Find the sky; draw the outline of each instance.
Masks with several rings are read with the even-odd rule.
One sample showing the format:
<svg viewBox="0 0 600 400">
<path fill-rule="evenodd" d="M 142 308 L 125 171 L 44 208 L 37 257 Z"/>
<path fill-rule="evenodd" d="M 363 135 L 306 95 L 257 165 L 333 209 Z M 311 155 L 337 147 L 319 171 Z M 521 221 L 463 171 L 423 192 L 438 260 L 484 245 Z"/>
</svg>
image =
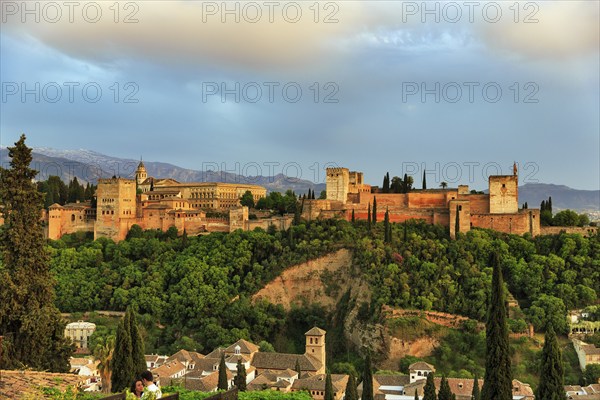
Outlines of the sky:
<svg viewBox="0 0 600 400">
<path fill-rule="evenodd" d="M 386 171 L 392 176 L 413 175 L 419 188 L 424 169 L 430 189 L 445 181 L 452 187 L 462 184 L 485 190 L 489 174 L 511 174 L 513 162 L 518 163 L 520 183 L 551 183 L 589 190 L 600 190 L 600 108 L 599 1 L 482 2 L 478 1 L 220 1 L 167 1 L 25 2 L 0 0 L 0 76 L 2 84 L 0 119 L 0 146 L 11 145 L 25 132 L 29 146 L 62 149 L 87 149 L 118 157 L 166 162 L 197 170 L 216 169 L 266 176 L 281 173 L 322 184 L 326 166 L 338 166 L 364 172 L 366 184 L 380 185 Z"/>
</svg>

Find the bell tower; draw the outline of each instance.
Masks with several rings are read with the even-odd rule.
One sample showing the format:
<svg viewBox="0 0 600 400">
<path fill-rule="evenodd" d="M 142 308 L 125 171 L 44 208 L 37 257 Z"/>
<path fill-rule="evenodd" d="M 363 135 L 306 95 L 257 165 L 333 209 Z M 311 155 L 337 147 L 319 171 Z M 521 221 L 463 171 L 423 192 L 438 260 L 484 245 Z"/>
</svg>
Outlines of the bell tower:
<svg viewBox="0 0 600 400">
<path fill-rule="evenodd" d="M 135 173 L 136 181 L 137 185 L 139 185 L 143 183 L 147 178 L 147 171 L 143 162 L 144 161 L 140 161 Z"/>
<path fill-rule="evenodd" d="M 306 346 L 305 355 L 313 358 L 320 362 L 320 367 L 317 373 L 320 374 L 325 374 L 326 359 L 326 355 L 325 342 L 326 331 L 316 327 L 314 327 L 305 333 L 306 341 Z"/>
</svg>

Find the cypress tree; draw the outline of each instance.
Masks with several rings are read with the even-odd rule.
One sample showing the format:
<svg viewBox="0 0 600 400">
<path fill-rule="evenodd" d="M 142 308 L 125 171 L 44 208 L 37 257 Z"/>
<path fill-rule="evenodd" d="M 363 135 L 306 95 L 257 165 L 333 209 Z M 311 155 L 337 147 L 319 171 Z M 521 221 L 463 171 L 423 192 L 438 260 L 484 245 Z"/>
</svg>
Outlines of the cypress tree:
<svg viewBox="0 0 600 400">
<path fill-rule="evenodd" d="M 218 369 L 218 390 L 228 390 L 227 368 L 226 365 L 224 357 L 224 353 L 221 353 L 221 358 Z"/>
<path fill-rule="evenodd" d="M 358 400 L 357 388 L 356 381 L 354 375 L 350 374 L 349 377 L 345 390 L 345 400 Z"/>
<path fill-rule="evenodd" d="M 368 207 L 368 216 L 367 221 L 369 231 L 371 228 L 371 205 L 369 202 Z"/>
<path fill-rule="evenodd" d="M 427 189 L 426 176 L 426 171 L 423 171 L 422 190 L 423 189 Z"/>
<path fill-rule="evenodd" d="M 383 190 L 382 188 L 383 193 L 389 193 L 390 191 L 390 180 L 389 173 L 388 171 L 384 177 L 383 184 Z"/>
<path fill-rule="evenodd" d="M 414 394 L 414 400 L 419 400 L 418 392 L 417 389 L 415 389 Z"/>
<path fill-rule="evenodd" d="M 442 376 L 440 387 L 438 394 L 438 400 L 452 400 L 453 394 L 451 390 L 448 382 L 445 376 Z"/>
<path fill-rule="evenodd" d="M 480 400 L 479 380 L 477 374 L 475 374 L 473 388 L 472 393 L 471 400 Z"/>
<path fill-rule="evenodd" d="M 299 363 L 299 359 L 298 358 L 296 359 L 295 370 L 298 374 L 298 379 L 302 378 L 301 377 L 302 371 Z"/>
<path fill-rule="evenodd" d="M 40 220 L 41 211 L 44 205 L 44 198 L 32 181 L 39 172 L 29 167 L 32 160 L 31 149 L 25 145 L 26 135 L 22 135 L 13 148 L 8 146 L 8 154 L 11 159 L 9 170 L 0 166 L 0 211 L 4 219 L 4 225 L 0 227 L 0 250 L 2 258 L 0 265 L 0 336 L 4 337 L 1 352 L 0 369 L 12 369 L 24 366 L 35 369 L 57 372 L 68 372 L 70 368 L 69 359 L 74 348 L 69 339 L 64 338 L 64 323 L 54 303 L 54 287 L 55 281 L 49 269 L 49 257 Z"/>
<path fill-rule="evenodd" d="M 112 361 L 111 360 L 112 366 L 111 390 L 114 392 L 120 392 L 129 386 L 135 377 L 135 368 L 132 356 L 132 342 L 130 328 L 130 316 L 128 311 L 119 323 L 116 336 L 115 345 Z"/>
<path fill-rule="evenodd" d="M 563 400 L 565 397 L 564 386 L 564 369 L 562 361 L 562 356 L 553 327 L 550 323 L 545 334 L 544 348 L 543 346 L 541 361 L 540 380 L 535 398 L 547 400 Z"/>
<path fill-rule="evenodd" d="M 246 382 L 247 376 L 245 366 L 241 361 L 241 359 L 238 359 L 237 364 L 237 373 L 235 378 L 234 379 L 234 384 L 240 392 L 241 391 L 246 391 Z"/>
<path fill-rule="evenodd" d="M 138 376 L 147 369 L 145 358 L 145 347 L 136 319 L 135 313 L 129 308 L 127 311 L 129 314 L 130 333 L 132 346 L 132 350 L 131 355 L 133 367 L 133 377 Z"/>
<path fill-rule="evenodd" d="M 481 395 L 482 400 L 512 400 L 512 377 L 508 338 L 507 317 L 507 308 L 501 268 L 499 261 L 499 257 L 497 252 L 493 252 L 490 257 L 490 263 L 493 268 L 493 274 L 490 301 L 486 325 L 486 366 L 484 382 Z"/>
<path fill-rule="evenodd" d="M 546 202 L 545 204 L 545 200 L 542 200 L 542 201 L 540 205 L 540 212 L 543 211 L 545 211 L 546 207 L 545 206 Z"/>
<path fill-rule="evenodd" d="M 426 383 L 424 387 L 424 393 L 423 400 L 437 400 L 435 385 L 434 380 L 434 376 L 433 372 L 432 372 L 427 375 Z"/>
<path fill-rule="evenodd" d="M 458 234 L 460 233 L 460 218 L 459 211 L 459 207 L 457 204 L 456 209 L 455 228 L 455 237 L 458 238 Z"/>
<path fill-rule="evenodd" d="M 333 386 L 332 384 L 331 375 L 329 371 L 327 371 L 326 376 L 325 387 L 324 396 L 324 400 L 334 400 Z"/>
<path fill-rule="evenodd" d="M 552 212 L 552 200 L 551 196 L 550 196 L 547 203 L 547 207 L 550 212 Z"/>
<path fill-rule="evenodd" d="M 373 383 L 371 361 L 370 352 L 367 352 L 363 374 L 363 390 L 361 400 L 373 400 Z"/>
<path fill-rule="evenodd" d="M 373 202 L 373 206 L 372 217 L 373 225 L 376 225 L 377 221 L 377 206 L 376 197 L 374 197 Z"/>
<path fill-rule="evenodd" d="M 390 232 L 389 215 L 389 211 L 387 208 L 386 211 L 384 218 L 384 241 L 385 243 L 389 243 L 390 242 L 390 238 L 389 236 Z"/>
<path fill-rule="evenodd" d="M 352 209 L 351 220 L 352 223 L 356 222 L 355 221 L 355 213 L 354 209 Z"/>
</svg>

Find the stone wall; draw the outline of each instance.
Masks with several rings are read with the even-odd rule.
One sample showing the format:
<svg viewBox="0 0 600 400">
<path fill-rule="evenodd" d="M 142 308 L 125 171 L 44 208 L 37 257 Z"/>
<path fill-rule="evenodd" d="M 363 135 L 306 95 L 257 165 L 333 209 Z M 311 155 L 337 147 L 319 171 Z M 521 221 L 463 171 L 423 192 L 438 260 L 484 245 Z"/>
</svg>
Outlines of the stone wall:
<svg viewBox="0 0 600 400">
<path fill-rule="evenodd" d="M 476 227 L 480 228 L 493 229 L 498 231 L 520 235 L 526 233 L 530 233 L 534 236 L 539 235 L 539 210 L 535 209 L 526 209 L 513 214 L 471 214 L 471 227 Z"/>
<path fill-rule="evenodd" d="M 559 234 L 563 232 L 570 233 L 576 233 L 580 234 L 585 237 L 590 237 L 598 233 L 598 227 L 587 226 L 585 227 L 571 227 L 549 226 L 542 226 L 540 229 L 540 234 L 545 235 L 555 235 Z"/>
<path fill-rule="evenodd" d="M 62 235 L 77 232 L 94 232 L 95 218 L 94 210 L 88 205 L 80 204 L 66 206 L 55 205 L 51 206 L 48 213 L 48 229 L 47 238 L 54 240 L 59 239 Z"/>
</svg>

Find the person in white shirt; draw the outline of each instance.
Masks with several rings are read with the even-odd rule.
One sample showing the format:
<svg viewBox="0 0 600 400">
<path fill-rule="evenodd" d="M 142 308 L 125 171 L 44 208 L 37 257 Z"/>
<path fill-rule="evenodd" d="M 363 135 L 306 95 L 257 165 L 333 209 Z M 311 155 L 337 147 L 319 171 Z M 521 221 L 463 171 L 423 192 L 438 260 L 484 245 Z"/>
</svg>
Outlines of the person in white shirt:
<svg viewBox="0 0 600 400">
<path fill-rule="evenodd" d="M 147 370 L 142 373 L 141 377 L 145 387 L 144 392 L 141 398 L 143 400 L 154 400 L 162 398 L 162 393 L 160 389 L 153 381 L 153 377 L 151 372 Z"/>
</svg>

